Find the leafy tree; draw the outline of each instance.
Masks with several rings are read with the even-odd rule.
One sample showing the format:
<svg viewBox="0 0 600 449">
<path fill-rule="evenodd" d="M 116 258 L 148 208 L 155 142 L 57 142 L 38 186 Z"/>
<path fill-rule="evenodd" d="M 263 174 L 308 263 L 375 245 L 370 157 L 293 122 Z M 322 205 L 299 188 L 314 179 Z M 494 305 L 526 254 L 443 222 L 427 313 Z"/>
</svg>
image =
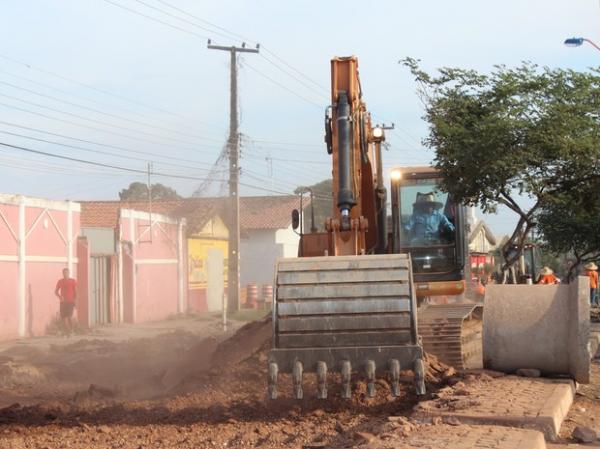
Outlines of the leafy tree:
<svg viewBox="0 0 600 449">
<path fill-rule="evenodd" d="M 333 188 L 332 183 L 332 179 L 327 179 L 310 186 L 301 186 L 295 189 L 294 193 L 298 194 L 306 189 L 310 189 L 313 193 L 313 203 L 315 219 L 315 226 L 318 231 L 324 231 L 326 219 L 332 216 L 332 194 Z M 304 228 L 305 232 L 309 232 L 311 228 L 310 215 L 310 208 L 305 209 L 304 222 Z"/>
<path fill-rule="evenodd" d="M 600 260 L 600 180 L 589 184 L 585 188 L 577 189 L 555 196 L 542 207 L 537 215 L 540 230 L 543 234 L 545 247 L 554 254 L 570 254 L 572 263 L 567 278 L 572 279 L 579 265 L 586 262 Z"/>
<path fill-rule="evenodd" d="M 514 231 L 502 251 L 505 269 L 517 261 L 522 251 L 528 233 L 535 224 L 536 216 L 555 197 L 579 190 L 600 176 L 598 165 L 600 146 L 600 72 L 595 70 L 585 73 L 559 69 L 540 68 L 527 62 L 514 69 L 498 66 L 488 76 L 472 70 L 441 68 L 437 76 L 432 76 L 420 69 L 417 61 L 407 57 L 403 62 L 409 68 L 419 84 L 418 93 L 425 106 L 425 117 L 430 127 L 425 144 L 436 151 L 435 164 L 444 177 L 442 188 L 464 204 L 481 206 L 485 212 L 495 212 L 500 203 L 518 215 L 519 219 Z M 533 205 L 526 208 L 519 203 L 522 196 L 528 197 Z M 508 250 L 512 247 L 517 247 L 516 253 Z"/>
<path fill-rule="evenodd" d="M 127 189 L 122 189 L 119 193 L 119 197 L 121 201 L 139 201 L 148 200 L 148 191 L 147 184 L 140 182 L 132 182 Z M 152 198 L 153 200 L 168 199 L 178 199 L 180 197 L 174 189 L 159 183 L 151 184 Z"/>
</svg>

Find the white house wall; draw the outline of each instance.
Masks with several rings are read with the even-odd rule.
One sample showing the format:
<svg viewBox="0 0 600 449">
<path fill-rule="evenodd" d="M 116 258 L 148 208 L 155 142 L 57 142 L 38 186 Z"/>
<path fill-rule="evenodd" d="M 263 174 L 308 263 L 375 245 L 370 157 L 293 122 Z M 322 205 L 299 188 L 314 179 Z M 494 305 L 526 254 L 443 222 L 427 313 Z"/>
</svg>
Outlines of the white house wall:
<svg viewBox="0 0 600 449">
<path fill-rule="evenodd" d="M 242 289 L 249 283 L 254 282 L 260 285 L 273 283 L 275 262 L 278 258 L 285 257 L 296 257 L 298 248 L 299 237 L 295 234 L 291 227 L 285 229 L 251 230 L 247 231 L 248 237 L 240 241 L 240 283 Z"/>
</svg>

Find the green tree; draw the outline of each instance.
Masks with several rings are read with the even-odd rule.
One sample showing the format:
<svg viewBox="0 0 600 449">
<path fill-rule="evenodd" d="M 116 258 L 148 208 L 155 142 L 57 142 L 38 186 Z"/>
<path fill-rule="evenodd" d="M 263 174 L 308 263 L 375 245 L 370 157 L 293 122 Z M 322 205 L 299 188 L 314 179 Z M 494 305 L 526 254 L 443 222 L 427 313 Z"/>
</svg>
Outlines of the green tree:
<svg viewBox="0 0 600 449">
<path fill-rule="evenodd" d="M 133 182 L 126 189 L 122 189 L 119 193 L 119 197 L 121 201 L 141 201 L 148 200 L 148 189 L 147 184 L 140 182 Z M 151 184 L 152 200 L 169 199 L 178 199 L 180 197 L 174 189 L 159 183 Z"/>
<path fill-rule="evenodd" d="M 444 177 L 442 188 L 466 205 L 479 205 L 486 212 L 496 212 L 498 205 L 504 205 L 519 216 L 516 227 L 502 251 L 505 268 L 513 264 L 522 252 L 528 233 L 535 224 L 536 214 L 553 198 L 582 188 L 598 177 L 598 157 L 600 150 L 600 78 L 598 70 L 582 73 L 569 70 L 542 68 L 526 62 L 513 70 L 499 65 L 488 75 L 474 71 L 454 68 L 441 68 L 436 76 L 432 76 L 420 69 L 417 60 L 408 58 L 403 61 L 418 81 L 418 93 L 425 106 L 425 118 L 429 124 L 429 134 L 424 143 L 436 151 L 435 164 Z M 523 207 L 522 197 L 527 197 L 531 206 Z M 517 252 L 509 252 L 510 247 L 517 247 Z"/>
<path fill-rule="evenodd" d="M 542 207 L 537 215 L 540 230 L 543 236 L 545 249 L 554 254 L 561 255 L 569 254 L 572 262 L 567 278 L 571 279 L 579 266 L 583 263 L 600 260 L 600 181 L 590 183 L 583 188 L 575 189 L 553 197 Z"/>
<path fill-rule="evenodd" d="M 310 186 L 301 186 L 295 189 L 294 193 L 298 194 L 306 189 L 310 189 L 313 193 L 313 203 L 315 219 L 315 226 L 319 232 L 325 231 L 325 225 L 326 219 L 332 216 L 332 179 L 326 179 Z M 304 222 L 304 228 L 305 232 L 309 232 L 311 228 L 310 218 L 310 208 L 305 209 Z"/>
</svg>

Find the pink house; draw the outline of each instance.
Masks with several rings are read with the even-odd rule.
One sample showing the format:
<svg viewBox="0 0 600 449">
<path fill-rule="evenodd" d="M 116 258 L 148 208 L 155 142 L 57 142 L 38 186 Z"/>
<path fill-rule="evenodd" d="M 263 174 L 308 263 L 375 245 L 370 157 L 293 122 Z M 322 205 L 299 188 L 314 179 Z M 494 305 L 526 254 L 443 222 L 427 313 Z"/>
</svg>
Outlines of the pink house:
<svg viewBox="0 0 600 449">
<path fill-rule="evenodd" d="M 68 267 L 73 275 L 78 277 L 78 244 L 80 205 L 69 201 L 56 201 L 33 198 L 17 195 L 0 194 L 0 338 L 21 337 L 44 334 L 47 326 L 58 312 L 59 304 L 54 294 L 54 288 L 63 268 Z M 80 295 L 79 301 L 87 301 L 86 295 Z"/>
</svg>

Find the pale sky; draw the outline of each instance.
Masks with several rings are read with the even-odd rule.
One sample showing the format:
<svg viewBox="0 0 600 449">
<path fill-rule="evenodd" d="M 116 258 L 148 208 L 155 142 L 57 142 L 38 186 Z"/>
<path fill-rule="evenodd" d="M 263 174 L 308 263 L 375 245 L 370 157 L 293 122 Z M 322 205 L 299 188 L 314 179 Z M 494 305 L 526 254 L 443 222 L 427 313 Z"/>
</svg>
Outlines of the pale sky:
<svg viewBox="0 0 600 449">
<path fill-rule="evenodd" d="M 549 0 L 488 2 L 471 0 L 407 2 L 395 1 L 282 1 L 96 0 L 3 0 L 0 18 L 0 142 L 45 152 L 143 171 L 151 160 L 154 172 L 203 179 L 220 152 L 228 131 L 229 54 L 206 49 L 206 37 L 221 45 L 262 44 L 261 53 L 244 55 L 240 61 L 239 90 L 242 134 L 242 194 L 270 194 L 253 186 L 285 193 L 300 185 L 312 184 L 330 176 L 331 166 L 323 144 L 323 113 L 328 100 L 330 57 L 358 55 L 364 98 L 376 121 L 395 122 L 396 130 L 387 134 L 391 149 L 385 155 L 385 167 L 429 164 L 434 154 L 420 144 L 428 132 L 413 78 L 397 61 L 407 55 L 421 60 L 426 71 L 447 65 L 489 71 L 495 64 L 516 65 L 525 59 L 541 65 L 582 70 L 600 63 L 600 53 L 589 45 L 570 49 L 561 44 L 566 37 L 581 36 L 600 42 L 600 5 L 598 0 Z M 116 199 L 119 190 L 135 180 L 145 181 L 145 175 L 52 158 L 0 146 L 0 192 L 60 199 Z M 201 180 L 153 176 L 152 181 L 167 184 L 185 196 L 192 193 Z M 510 231 L 515 219 L 504 212 L 485 218 L 497 235 Z M 79 147 L 69 148 L 33 138 Z"/>
</svg>

